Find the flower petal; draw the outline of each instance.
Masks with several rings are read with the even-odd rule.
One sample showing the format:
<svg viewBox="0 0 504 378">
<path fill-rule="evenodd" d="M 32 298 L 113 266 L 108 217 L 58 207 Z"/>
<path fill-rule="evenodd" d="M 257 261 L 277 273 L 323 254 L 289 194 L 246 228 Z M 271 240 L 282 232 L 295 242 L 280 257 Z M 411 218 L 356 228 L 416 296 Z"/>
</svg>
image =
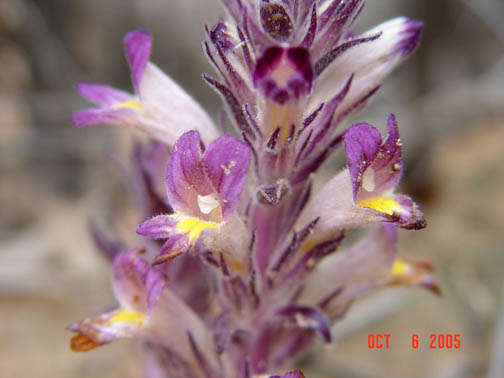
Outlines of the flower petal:
<svg viewBox="0 0 504 378">
<path fill-rule="evenodd" d="M 213 189 L 207 179 L 202 161 L 203 147 L 198 131 L 191 131 L 184 134 L 179 138 L 172 151 L 168 164 L 166 176 L 166 185 L 168 201 L 173 208 L 190 216 L 199 217 L 201 214 L 198 203 L 198 195 L 205 196 L 212 193 Z"/>
<path fill-rule="evenodd" d="M 112 268 L 113 274 L 113 278 L 112 282 L 115 295 L 122 308 L 144 314 L 147 312 L 147 306 L 145 292 L 145 282 L 150 266 L 145 260 L 139 257 L 144 251 L 140 249 L 135 249 L 126 252 L 120 253 L 114 260 Z"/>
<path fill-rule="evenodd" d="M 354 198 L 356 197 L 358 192 L 362 185 L 363 177 L 364 173 L 371 163 L 377 156 L 382 140 L 380 132 L 372 126 L 366 123 L 361 123 L 351 126 L 345 133 L 344 138 L 345 150 L 347 157 L 350 176 L 352 181 L 353 193 Z M 374 180 L 373 182 L 373 190 L 374 188 Z"/>
<path fill-rule="evenodd" d="M 210 144 L 203 157 L 203 163 L 208 177 L 218 194 L 219 200 L 221 203 L 223 217 L 226 219 L 236 206 L 245 185 L 247 177 L 250 159 L 250 149 L 246 144 L 229 135 L 224 135 L 219 138 Z"/>
<path fill-rule="evenodd" d="M 218 369 L 219 363 L 214 349 L 211 335 L 201 319 L 179 298 L 165 287 L 166 280 L 163 275 L 139 256 L 142 250 L 133 250 L 117 255 L 113 265 L 113 287 L 120 304 L 119 308 L 99 316 L 82 320 L 72 324 L 67 328 L 78 333 L 72 340 L 71 347 L 77 351 L 87 351 L 97 346 L 105 344 L 120 338 L 138 338 L 163 346 L 179 357 L 186 363 L 192 365 L 199 371 L 200 359 L 204 358 L 207 364 L 214 370 Z M 194 345 L 198 346 L 198 357 L 194 352 Z"/>
<path fill-rule="evenodd" d="M 300 300 L 303 303 L 312 304 L 326 302 L 326 306 L 333 307 L 338 307 L 380 285 L 384 285 L 388 282 L 387 278 L 396 256 L 396 243 L 395 230 L 382 227 L 370 232 L 355 244 L 346 250 L 343 250 L 322 262 L 315 273 L 308 281 Z M 341 287 L 342 291 L 330 302 L 325 300 L 336 289 Z"/>
<path fill-rule="evenodd" d="M 131 70 L 132 82 L 136 92 L 139 92 L 140 83 L 151 54 L 152 46 L 152 38 L 150 34 L 147 30 L 135 30 L 126 34 L 126 35 L 123 41 L 125 47 L 126 55 Z"/>
<path fill-rule="evenodd" d="M 154 239 L 165 239 L 169 237 L 179 233 L 176 229 L 177 221 L 172 216 L 168 215 L 158 215 L 143 222 L 137 227 L 136 232 L 141 235 Z"/>
<path fill-rule="evenodd" d="M 195 100 L 176 83 L 159 69 L 157 66 L 150 62 L 146 66 L 137 91 L 143 108 L 159 125 L 169 137 L 171 141 L 169 144 L 174 144 L 177 138 L 185 132 L 194 129 L 199 131 L 204 142 L 209 143 L 220 135 L 219 133 L 208 115 Z"/>
<path fill-rule="evenodd" d="M 399 17 L 388 21 L 364 33 L 361 37 L 370 37 L 382 33 L 377 39 L 356 45 L 344 51 L 325 69 L 315 82 L 315 92 L 318 96 L 312 96 L 308 114 L 319 106 L 320 102 L 326 102 L 334 96 L 336 90 L 342 87 L 350 75 L 354 74 L 353 84 L 338 113 L 342 114 L 351 110 L 377 88 L 385 77 L 402 61 L 413 52 L 419 41 L 423 23 L 403 17 Z"/>
<path fill-rule="evenodd" d="M 111 106 L 120 103 L 133 100 L 133 96 L 128 93 L 114 88 L 106 85 L 87 83 L 82 83 L 77 84 L 77 89 L 81 96 L 91 102 L 104 107 Z"/>
<path fill-rule="evenodd" d="M 112 107 L 106 108 L 89 108 L 72 114 L 71 120 L 77 127 L 81 127 L 93 125 L 110 124 L 115 125 L 135 123 L 137 119 L 135 110 L 127 107 L 116 108 Z"/>
</svg>

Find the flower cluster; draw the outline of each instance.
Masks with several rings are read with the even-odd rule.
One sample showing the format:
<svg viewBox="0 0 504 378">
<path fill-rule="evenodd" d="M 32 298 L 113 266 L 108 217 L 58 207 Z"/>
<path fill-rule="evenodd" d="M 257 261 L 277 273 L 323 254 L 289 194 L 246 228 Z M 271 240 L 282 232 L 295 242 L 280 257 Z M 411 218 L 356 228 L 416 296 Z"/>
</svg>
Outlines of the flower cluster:
<svg viewBox="0 0 504 378">
<path fill-rule="evenodd" d="M 429 263 L 396 256 L 397 229 L 420 229 L 426 226 L 422 212 L 409 196 L 395 192 L 403 171 L 400 136 L 395 115 L 388 116 L 386 138 L 373 126 L 362 122 L 343 129 L 345 119 L 363 107 L 378 90 L 385 76 L 416 49 L 423 23 L 405 18 L 393 19 L 359 35 L 351 27 L 364 5 L 363 0 L 222 0 L 228 16 L 207 30 L 203 48 L 218 73 L 218 79 L 205 74 L 204 79 L 220 94 L 240 139 L 221 133 L 208 115 L 188 94 L 150 61 L 152 38 L 144 29 L 130 32 L 124 39 L 127 59 L 131 67 L 134 95 L 98 84 L 78 84 L 79 93 L 98 106 L 75 113 L 72 120 L 78 127 L 99 124 L 129 125 L 144 131 L 153 140 L 134 145 L 131 172 L 142 216 L 137 229 L 144 247 L 127 250 L 113 236 L 92 230 L 98 245 L 113 260 L 113 285 L 118 303 L 115 310 L 70 324 L 69 329 L 76 332 L 70 346 L 77 351 L 86 351 L 120 338 L 135 338 L 142 342 L 145 377 L 249 377 L 275 373 L 305 354 L 319 336 L 326 342 L 331 342 L 331 325 L 342 317 L 354 300 L 378 288 L 390 285 L 414 285 L 440 292 Z M 349 165 L 314 193 L 311 188 L 315 173 L 329 155 L 343 145 Z M 347 230 L 366 226 L 367 232 L 360 240 L 342 246 Z M 290 371 L 282 377 L 304 377 L 300 371 Z"/>
</svg>

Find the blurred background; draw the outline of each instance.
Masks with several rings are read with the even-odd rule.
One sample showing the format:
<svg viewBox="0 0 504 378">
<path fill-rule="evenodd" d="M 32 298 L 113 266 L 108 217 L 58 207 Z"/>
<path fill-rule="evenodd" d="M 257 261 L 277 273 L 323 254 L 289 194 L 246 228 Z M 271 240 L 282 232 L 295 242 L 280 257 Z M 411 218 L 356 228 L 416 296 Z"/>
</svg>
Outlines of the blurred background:
<svg viewBox="0 0 504 378">
<path fill-rule="evenodd" d="M 85 354 L 75 354 L 67 348 L 71 334 L 63 329 L 67 324 L 103 308 L 113 301 L 107 262 L 96 251 L 88 235 L 88 220 L 94 216 L 106 224 L 109 206 L 127 207 L 128 197 L 121 164 L 126 162 L 133 135 L 129 129 L 99 127 L 76 130 L 68 120 L 71 112 L 86 106 L 74 89 L 76 81 L 93 81 L 130 90 L 128 67 L 123 56 L 121 40 L 126 32 L 136 27 L 148 27 L 154 35 L 153 60 L 201 102 L 215 117 L 221 109 L 218 97 L 201 81 L 201 71 L 213 72 L 200 48 L 204 23 L 213 24 L 223 13 L 216 0 L 0 0 L 0 377 L 76 378 L 91 377 L 138 377 L 134 343 L 118 342 Z M 413 195 L 424 211 L 430 227 L 420 232 L 400 232 L 400 253 L 417 258 L 426 257 L 435 263 L 444 294 L 440 299 L 421 289 L 391 288 L 365 299 L 352 308 L 345 320 L 334 327 L 335 345 L 323 346 L 301 363 L 307 378 L 352 377 L 504 377 L 504 168 L 503 159 L 504 127 L 504 3 L 500 0 L 369 0 L 355 29 L 362 31 L 395 16 L 404 15 L 425 21 L 424 40 L 416 54 L 391 75 L 368 108 L 356 118 L 383 127 L 389 111 L 398 115 L 406 157 L 406 175 L 402 182 L 402 191 Z M 430 334 L 461 334 L 461 350 L 430 350 Z M 379 351 L 368 349 L 368 333 L 391 333 L 391 350 Z M 125 233 L 131 237 L 136 215 L 124 210 Z M 323 168 L 328 175 L 341 167 L 341 152 Z M 411 334 L 420 334 L 420 349 L 411 349 Z"/>
</svg>

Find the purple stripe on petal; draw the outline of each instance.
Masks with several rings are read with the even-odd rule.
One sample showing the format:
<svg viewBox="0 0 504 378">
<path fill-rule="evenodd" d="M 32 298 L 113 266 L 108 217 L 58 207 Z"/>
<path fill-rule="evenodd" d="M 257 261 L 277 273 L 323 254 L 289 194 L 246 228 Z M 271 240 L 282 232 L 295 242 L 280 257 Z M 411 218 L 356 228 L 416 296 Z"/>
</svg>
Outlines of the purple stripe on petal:
<svg viewBox="0 0 504 378">
<path fill-rule="evenodd" d="M 167 283 L 167 278 L 161 271 L 154 267 L 149 269 L 146 278 L 146 284 L 147 306 L 147 314 L 150 315 L 155 305 L 159 299 Z"/>
<path fill-rule="evenodd" d="M 376 129 L 369 125 L 363 126 L 355 125 L 345 133 L 345 146 L 348 157 L 348 161 L 354 192 L 354 200 L 359 201 L 382 196 L 387 193 L 394 190 L 400 179 L 403 169 L 401 154 L 401 144 L 399 136 L 398 126 L 394 115 L 389 116 L 387 126 L 388 130 L 388 134 L 385 142 L 381 143 L 381 137 Z"/>
<path fill-rule="evenodd" d="M 374 161 L 370 165 L 374 172 L 374 191 L 365 195 L 364 198 L 372 196 L 378 193 L 382 193 L 395 188 L 399 182 L 403 171 L 401 145 L 398 127 L 394 114 L 391 114 L 388 119 L 387 124 L 388 134 L 384 143 L 380 146 L 378 155 Z"/>
<path fill-rule="evenodd" d="M 365 43 L 371 42 L 379 38 L 383 34 L 380 32 L 372 36 L 361 38 L 357 38 L 344 42 L 328 52 L 321 58 L 316 62 L 315 67 L 315 73 L 318 77 L 322 73 L 324 69 L 328 67 L 337 57 L 349 49 L 360 44 Z"/>
<path fill-rule="evenodd" d="M 423 22 L 417 20 L 413 20 L 407 19 L 405 22 L 405 29 L 401 33 L 401 39 L 396 45 L 396 50 L 404 56 L 410 55 L 416 48 L 420 42 L 422 34 L 423 28 Z"/>
<path fill-rule="evenodd" d="M 366 123 L 360 123 L 352 126 L 345 132 L 344 137 L 345 150 L 347 157 L 348 165 L 352 182 L 354 200 L 362 184 L 362 176 L 364 172 L 376 157 L 378 153 L 382 140 L 379 130 Z"/>
<path fill-rule="evenodd" d="M 146 66 L 151 54 L 152 44 L 152 38 L 149 32 L 145 30 L 135 30 L 128 33 L 123 40 L 125 48 L 126 56 L 130 66 L 132 78 L 132 82 L 136 92 L 138 93 L 141 79 Z"/>
<path fill-rule="evenodd" d="M 77 84 L 77 89 L 80 94 L 89 101 L 101 106 L 105 107 L 114 105 L 122 102 L 129 101 L 133 100 L 133 96 L 128 93 L 111 87 L 106 85 L 87 83 L 82 82 Z"/>
<path fill-rule="evenodd" d="M 211 194 L 213 190 L 207 179 L 202 162 L 203 147 L 198 131 L 189 131 L 181 136 L 178 140 L 172 151 L 168 164 L 166 176 L 166 185 L 168 201 L 173 208 L 193 216 L 199 216 L 200 213 L 197 199 L 199 195 L 203 196 Z"/>
<path fill-rule="evenodd" d="M 98 109 L 96 108 L 89 108 L 72 114 L 70 119 L 76 127 L 82 127 L 94 125 L 109 124 L 127 124 L 131 122 L 131 118 L 135 119 L 134 115 L 136 111 L 134 109 L 126 108 L 115 109 L 107 108 Z"/>
<path fill-rule="evenodd" d="M 205 169 L 209 179 L 219 195 L 224 218 L 226 218 L 234 209 L 237 204 L 244 186 L 246 182 L 250 158 L 250 148 L 244 143 L 231 136 L 224 135 L 210 144 L 203 158 Z"/>
<path fill-rule="evenodd" d="M 147 274 L 151 266 L 144 260 L 138 256 L 143 250 L 136 249 L 118 254 L 114 260 L 112 269 L 113 273 L 113 286 L 116 297 L 122 307 L 131 308 L 142 313 L 146 313 L 145 288 L 145 283 Z"/>
</svg>

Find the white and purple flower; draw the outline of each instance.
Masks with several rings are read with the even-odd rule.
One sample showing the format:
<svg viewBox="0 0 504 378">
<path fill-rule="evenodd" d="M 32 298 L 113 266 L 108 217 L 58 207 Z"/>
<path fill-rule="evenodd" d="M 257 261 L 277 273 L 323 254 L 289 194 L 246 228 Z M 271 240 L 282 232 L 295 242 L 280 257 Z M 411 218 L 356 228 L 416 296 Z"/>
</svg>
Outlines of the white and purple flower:
<svg viewBox="0 0 504 378">
<path fill-rule="evenodd" d="M 364 5 L 364 0 L 223 0 L 228 16 L 206 30 L 205 51 L 220 78 L 204 74 L 204 79 L 220 94 L 241 140 L 219 132 L 203 109 L 150 61 L 152 37 L 144 30 L 130 32 L 124 40 L 135 94 L 96 84 L 80 84 L 78 88 L 82 95 L 99 106 L 75 113 L 72 118 L 77 127 L 98 124 L 128 124 L 145 132 L 153 141 L 146 145 L 138 143 L 134 146 L 132 180 L 141 216 L 137 230 L 146 248 L 122 252 L 125 244 L 93 227 L 93 235 L 98 247 L 113 260 L 113 284 L 119 306 L 110 312 L 74 323 L 69 328 L 77 333 L 71 343 L 73 350 L 84 351 L 120 338 L 141 339 L 145 377 L 305 378 L 299 370 L 280 375 L 270 375 L 307 353 L 317 336 L 330 343 L 331 325 L 342 318 L 354 300 L 378 288 L 393 285 L 421 286 L 440 294 L 431 263 L 397 255 L 397 229 L 417 230 L 426 227 L 424 216 L 412 199 L 395 191 L 404 169 L 397 121 L 392 114 L 388 119 L 386 137 L 366 122 L 343 128 L 347 117 L 362 108 L 378 90 L 385 76 L 414 51 L 420 39 L 422 22 L 398 17 L 361 34 L 351 28 Z M 349 166 L 327 182 L 319 191 L 313 191 L 311 183 L 320 166 L 336 148 L 344 146 Z M 361 240 L 339 250 L 348 229 L 370 227 Z"/>
</svg>

